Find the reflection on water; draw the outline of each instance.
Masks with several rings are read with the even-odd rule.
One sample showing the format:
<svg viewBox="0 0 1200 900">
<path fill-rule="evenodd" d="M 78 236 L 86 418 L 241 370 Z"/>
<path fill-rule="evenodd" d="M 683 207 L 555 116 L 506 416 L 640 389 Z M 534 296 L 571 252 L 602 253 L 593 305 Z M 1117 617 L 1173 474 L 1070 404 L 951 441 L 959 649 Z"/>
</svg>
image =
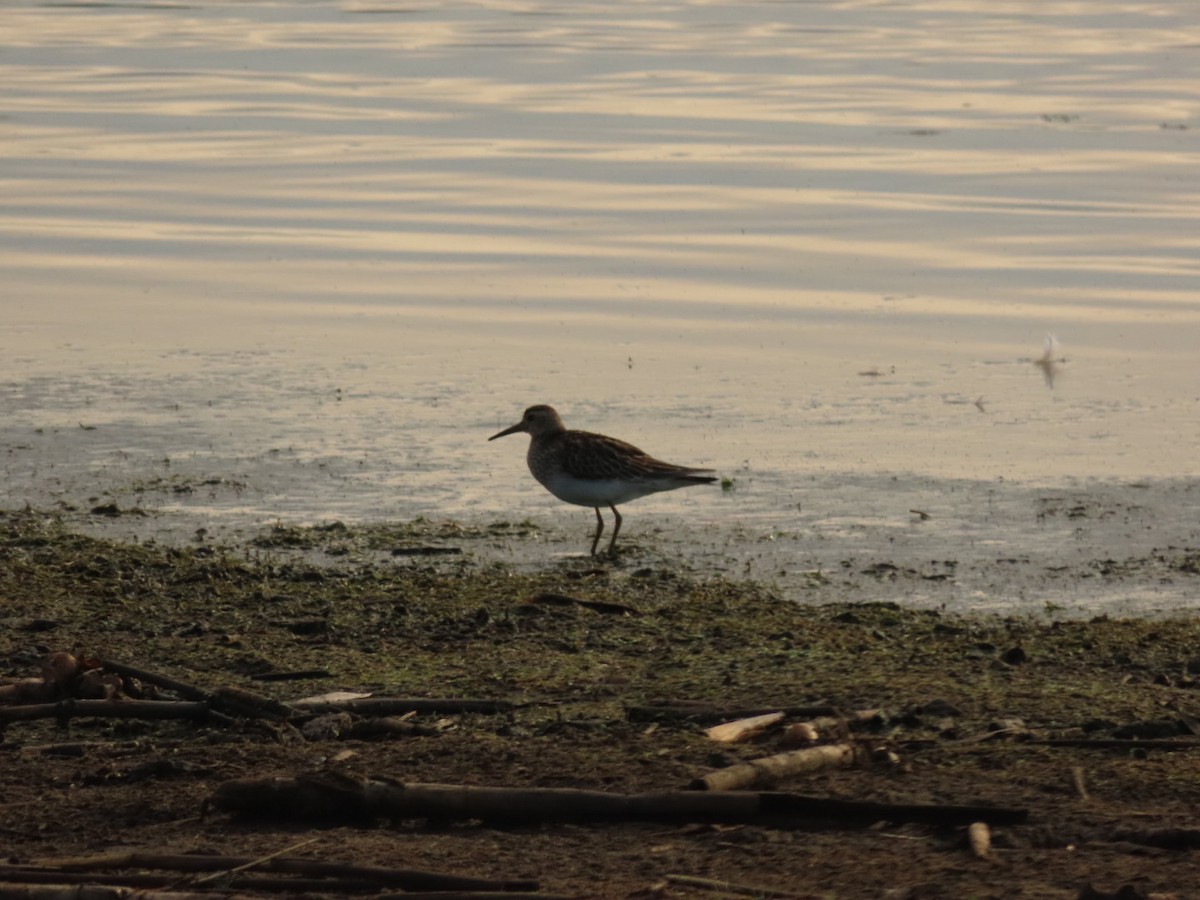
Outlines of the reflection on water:
<svg viewBox="0 0 1200 900">
<path fill-rule="evenodd" d="M 758 479 L 744 512 L 786 508 L 809 472 L 914 472 L 955 477 L 1031 479 L 1195 475 L 1200 421 L 1200 238 L 1195 65 L 1200 28 L 1191 2 L 1066 2 L 1062 0 L 743 3 L 627 4 L 535 3 L 6 3 L 0 122 L 3 399 L 8 491 L 19 499 L 46 488 L 47 466 L 122 477 L 169 460 L 226 478 L 248 459 L 301 467 L 314 475 L 235 500 L 260 514 L 410 515 L 431 510 L 488 514 L 534 503 L 520 458 L 481 440 L 532 402 L 554 402 L 573 425 L 621 434 L 657 453 Z M 1033 365 L 1049 330 L 1067 347 L 1051 386 Z M 696 498 L 660 497 L 657 510 L 696 509 Z"/>
</svg>

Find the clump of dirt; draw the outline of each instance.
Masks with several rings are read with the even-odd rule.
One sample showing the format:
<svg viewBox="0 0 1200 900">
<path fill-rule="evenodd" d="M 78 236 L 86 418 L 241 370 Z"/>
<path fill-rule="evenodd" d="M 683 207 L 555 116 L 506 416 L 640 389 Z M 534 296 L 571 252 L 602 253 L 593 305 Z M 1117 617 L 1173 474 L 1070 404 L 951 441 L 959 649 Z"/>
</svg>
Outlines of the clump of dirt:
<svg viewBox="0 0 1200 900">
<path fill-rule="evenodd" d="M 463 526 L 421 521 L 387 529 L 274 527 L 240 547 L 117 543 L 72 533 L 56 516 L 30 511 L 0 513 L 0 664 L 9 682 L 33 675 L 53 651 L 118 660 L 210 689 L 236 685 L 284 701 L 339 689 L 415 697 L 494 698 L 515 704 L 504 714 L 418 715 L 422 727 L 382 740 L 304 739 L 295 728 L 93 718 L 9 722 L 0 745 L 0 828 L 10 863 L 133 847 L 168 852 L 271 853 L 296 842 L 309 825 L 199 815 L 205 799 L 231 778 L 334 769 L 407 781 L 633 792 L 683 787 L 714 768 L 780 751 L 778 729 L 743 744 L 714 744 L 698 720 L 631 717 L 630 708 L 685 701 L 720 710 L 823 707 L 881 710 L 867 730 L 853 734 L 888 762 L 795 776 L 772 787 L 808 795 L 897 803 L 979 804 L 1029 809 L 1029 823 L 997 828 L 988 859 L 973 858 L 960 828 L 882 823 L 866 828 L 807 821 L 791 827 L 623 824 L 499 827 L 419 821 L 313 828 L 306 856 L 454 872 L 481 877 L 534 879 L 548 892 L 587 897 L 685 897 L 696 891 L 673 874 L 825 897 L 1076 897 L 1086 884 L 1197 894 L 1200 876 L 1185 850 L 1154 846 L 1154 833 L 1196 827 L 1200 717 L 1200 624 L 1192 619 L 1063 621 L 950 615 L 884 603 L 840 603 L 836 584 L 812 584 L 830 602 L 803 606 L 785 602 L 764 585 L 695 576 L 670 566 L 568 559 L 534 570 L 435 552 Z M 504 524 L 506 541 L 531 526 Z"/>
</svg>

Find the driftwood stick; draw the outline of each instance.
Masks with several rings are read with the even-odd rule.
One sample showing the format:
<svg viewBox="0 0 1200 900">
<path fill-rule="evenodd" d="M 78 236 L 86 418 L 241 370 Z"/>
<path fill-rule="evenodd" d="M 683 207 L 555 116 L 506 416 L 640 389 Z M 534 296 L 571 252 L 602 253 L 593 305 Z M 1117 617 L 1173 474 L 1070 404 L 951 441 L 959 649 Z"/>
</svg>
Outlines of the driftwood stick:
<svg viewBox="0 0 1200 900">
<path fill-rule="evenodd" d="M 1138 749 L 1177 750 L 1200 750 L 1200 739 L 1192 738 L 1132 739 L 1042 738 L 1031 739 L 1022 742 L 1035 745 L 1052 746 L 1091 749 L 1134 750 Z"/>
<path fill-rule="evenodd" d="M 117 886 L 66 884 L 18 885 L 0 884 L 0 900 L 130 900 L 131 894 L 128 888 Z M 137 900 L 254 900 L 254 895 L 228 893 L 139 890 L 136 894 Z"/>
<path fill-rule="evenodd" d="M 750 740 L 784 719 L 785 714 L 780 711 L 768 714 L 735 720 L 710 727 L 705 732 L 706 736 L 715 741 L 725 743 L 736 743 Z"/>
<path fill-rule="evenodd" d="M 201 701 L 208 699 L 208 692 L 198 687 L 161 674 L 138 668 L 109 659 L 103 659 L 100 666 L 105 670 L 122 676 L 135 678 L 143 682 L 153 684 L 173 692 L 186 699 Z"/>
<path fill-rule="evenodd" d="M 90 872 L 67 872 L 62 870 L 0 865 L 0 883 L 106 886 L 153 890 L 179 888 L 177 874 L 147 874 L 141 873 L 109 874 Z M 310 892 L 334 894 L 378 893 L 378 882 L 357 879 L 303 878 L 243 875 L 231 877 L 225 887 L 229 890 L 242 890 L 269 893 L 289 893 Z M 210 897 L 219 895 L 205 894 Z"/>
<path fill-rule="evenodd" d="M 163 701 L 118 699 L 112 700 L 84 700 L 67 699 L 54 703 L 9 707 L 0 707 L 0 722 L 53 718 L 65 721 L 73 717 L 88 716 L 106 718 L 178 719 L 206 720 L 229 724 L 233 719 L 211 709 L 207 703 L 192 701 Z"/>
<path fill-rule="evenodd" d="M 1083 766 L 1074 766 L 1071 771 L 1072 773 L 1072 781 L 1079 798 L 1084 801 L 1088 801 L 1090 797 L 1086 784 L 1086 774 Z"/>
<path fill-rule="evenodd" d="M 194 878 L 190 884 L 198 886 L 230 877 L 240 872 L 261 866 L 273 859 L 281 857 L 288 853 L 317 842 L 318 838 L 311 838 L 299 842 L 275 852 L 262 857 L 256 858 L 244 863 L 203 876 Z"/>
<path fill-rule="evenodd" d="M 767 898 L 791 898 L 791 900 L 817 900 L 818 895 L 797 893 L 792 891 L 753 886 L 740 885 L 729 881 L 674 874 L 664 875 L 666 881 L 684 886 L 705 890 Z"/>
<path fill-rule="evenodd" d="M 830 706 L 781 706 L 750 708 L 720 708 L 705 704 L 682 701 L 663 701 L 645 705 L 626 707 L 626 716 L 630 721 L 643 722 L 683 720 L 701 723 L 725 721 L 781 712 L 790 717 L 811 718 L 821 716 L 840 716 L 837 708 Z"/>
<path fill-rule="evenodd" d="M 785 777 L 826 768 L 849 767 L 862 761 L 864 751 L 858 745 L 845 743 L 805 748 L 747 761 L 713 771 L 689 784 L 692 789 L 710 791 L 727 791 L 743 789 L 758 784 L 769 784 Z"/>
<path fill-rule="evenodd" d="M 376 885 L 411 890 L 446 891 L 537 891 L 537 881 L 525 880 L 496 880 L 394 868 L 336 863 L 310 859 L 285 857 L 271 859 L 257 867 L 255 871 L 300 875 L 311 878 L 338 878 L 368 881 Z M 134 868 L 186 872 L 225 871 L 254 861 L 253 857 L 220 856 L 133 852 L 45 861 L 41 864 L 69 871 L 87 871 Z"/>
<path fill-rule="evenodd" d="M 1113 836 L 1115 840 L 1136 844 L 1173 850 L 1188 849 L 1194 849 L 1200 846 L 1200 829 L 1194 828 L 1169 828 L 1149 831 L 1131 831 L 1119 832 Z"/>
<path fill-rule="evenodd" d="M 991 834 L 987 822 L 973 822 L 968 826 L 967 833 L 968 844 L 973 855 L 979 859 L 986 859 L 990 856 L 991 842 Z"/>
<path fill-rule="evenodd" d="M 219 811 L 254 816 L 270 815 L 295 819 L 344 820 L 348 818 L 430 818 L 445 821 L 477 819 L 493 822 L 592 822 L 617 821 L 700 822 L 756 822 L 780 825 L 816 820 L 921 822 L 965 826 L 976 820 L 1008 825 L 1027 819 L 1027 810 L 973 806 L 936 806 L 854 802 L 784 793 L 673 791 L 625 794 L 573 789 L 480 787 L 440 784 L 402 783 L 333 772 L 291 778 L 254 778 L 220 784 L 210 801 Z"/>
<path fill-rule="evenodd" d="M 501 700 L 371 697 L 334 701 L 298 701 L 291 705 L 295 710 L 307 713 L 319 714 L 343 712 L 367 716 L 386 716 L 399 715 L 409 712 L 419 712 L 445 714 L 464 713 L 496 714 L 510 711 L 513 707 L 512 702 Z"/>
<path fill-rule="evenodd" d="M 231 715 L 244 718 L 283 720 L 292 716 L 296 712 L 292 707 L 275 700 L 235 686 L 224 686 L 216 690 L 211 696 L 210 701 L 214 707 L 218 708 Z"/>
</svg>

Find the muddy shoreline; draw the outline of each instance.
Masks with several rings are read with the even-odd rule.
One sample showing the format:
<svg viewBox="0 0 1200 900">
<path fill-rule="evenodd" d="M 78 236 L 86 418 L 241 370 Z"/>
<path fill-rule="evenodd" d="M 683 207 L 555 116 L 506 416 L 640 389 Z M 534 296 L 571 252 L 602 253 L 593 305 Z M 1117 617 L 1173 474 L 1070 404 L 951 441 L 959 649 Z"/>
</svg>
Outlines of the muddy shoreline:
<svg viewBox="0 0 1200 900">
<path fill-rule="evenodd" d="M 543 892 L 576 897 L 690 897 L 696 889 L 666 876 L 682 875 L 818 897 L 1078 897 L 1087 884 L 1189 897 L 1200 889 L 1190 850 L 1153 845 L 1169 829 L 1192 829 L 1200 788 L 1194 767 L 1200 627 L 1191 616 L 1146 617 L 961 614 L 891 602 L 912 575 L 881 560 L 873 571 L 810 578 L 810 603 L 789 603 L 769 584 L 713 577 L 691 563 L 661 561 L 668 551 L 643 531 L 616 564 L 553 554 L 577 536 L 544 532 L 530 523 L 478 525 L 421 522 L 376 527 L 275 525 L 233 548 L 196 533 L 188 544 L 120 542 L 79 533 L 74 514 L 17 510 L 0 515 L 0 652 L 6 681 L 35 674 L 46 653 L 62 649 L 118 659 L 212 689 L 230 684 L 286 701 L 335 689 L 430 697 L 487 697 L 519 704 L 505 714 L 417 715 L 424 732 L 373 740 L 303 735 L 298 728 L 249 722 L 234 727 L 106 718 L 10 722 L 3 732 L 0 807 L 9 862 L 27 864 L 122 849 L 162 852 L 271 853 L 310 837 L 305 857 L 489 877 L 536 880 Z M 962 828 L 885 822 L 867 828 L 816 821 L 784 825 L 588 823 L 509 826 L 410 820 L 355 825 L 198 814 L 204 800 L 232 779 L 329 771 L 418 782 L 632 792 L 682 787 L 715 768 L 779 752 L 778 729 L 745 744 L 715 745 L 698 721 L 639 722 L 628 709 L 666 699 L 722 709 L 809 706 L 881 710 L 874 724 L 848 738 L 883 753 L 887 762 L 789 777 L 770 789 L 848 800 L 916 804 L 977 804 L 1028 809 L 1028 823 L 995 828 L 989 858 L 972 857 Z M 1168 576 L 1182 594 L 1200 587 L 1200 550 L 1177 547 L 1121 571 L 1121 585 L 1148 590 Z M 549 553 L 539 565 L 496 558 L 521 543 Z M 293 671 L 325 672 L 299 682 L 260 680 L 264 675 Z M 547 592 L 582 602 L 540 603 Z"/>
</svg>

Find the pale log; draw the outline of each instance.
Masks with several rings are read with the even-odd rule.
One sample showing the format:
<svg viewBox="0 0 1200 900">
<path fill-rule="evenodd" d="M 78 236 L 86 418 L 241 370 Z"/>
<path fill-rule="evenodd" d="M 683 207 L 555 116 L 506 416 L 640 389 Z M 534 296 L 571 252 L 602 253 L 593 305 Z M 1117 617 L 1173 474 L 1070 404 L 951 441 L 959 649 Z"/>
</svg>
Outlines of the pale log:
<svg viewBox="0 0 1200 900">
<path fill-rule="evenodd" d="M 716 770 L 692 782 L 691 787 L 696 790 L 715 791 L 729 791 L 747 788 L 756 784 L 769 784 L 786 777 L 827 768 L 850 767 L 861 761 L 864 751 L 855 744 L 833 744 L 796 750 L 744 762 L 725 768 Z"/>
<path fill-rule="evenodd" d="M 783 720 L 786 715 L 782 712 L 775 712 L 742 719 L 713 726 L 705 730 L 705 734 L 714 741 L 725 743 L 735 743 L 745 741 L 761 733 L 773 725 Z"/>
<path fill-rule="evenodd" d="M 976 858 L 986 859 L 990 856 L 991 842 L 990 827 L 984 822 L 973 822 L 968 826 L 967 833 L 968 843 L 972 853 Z"/>
</svg>

